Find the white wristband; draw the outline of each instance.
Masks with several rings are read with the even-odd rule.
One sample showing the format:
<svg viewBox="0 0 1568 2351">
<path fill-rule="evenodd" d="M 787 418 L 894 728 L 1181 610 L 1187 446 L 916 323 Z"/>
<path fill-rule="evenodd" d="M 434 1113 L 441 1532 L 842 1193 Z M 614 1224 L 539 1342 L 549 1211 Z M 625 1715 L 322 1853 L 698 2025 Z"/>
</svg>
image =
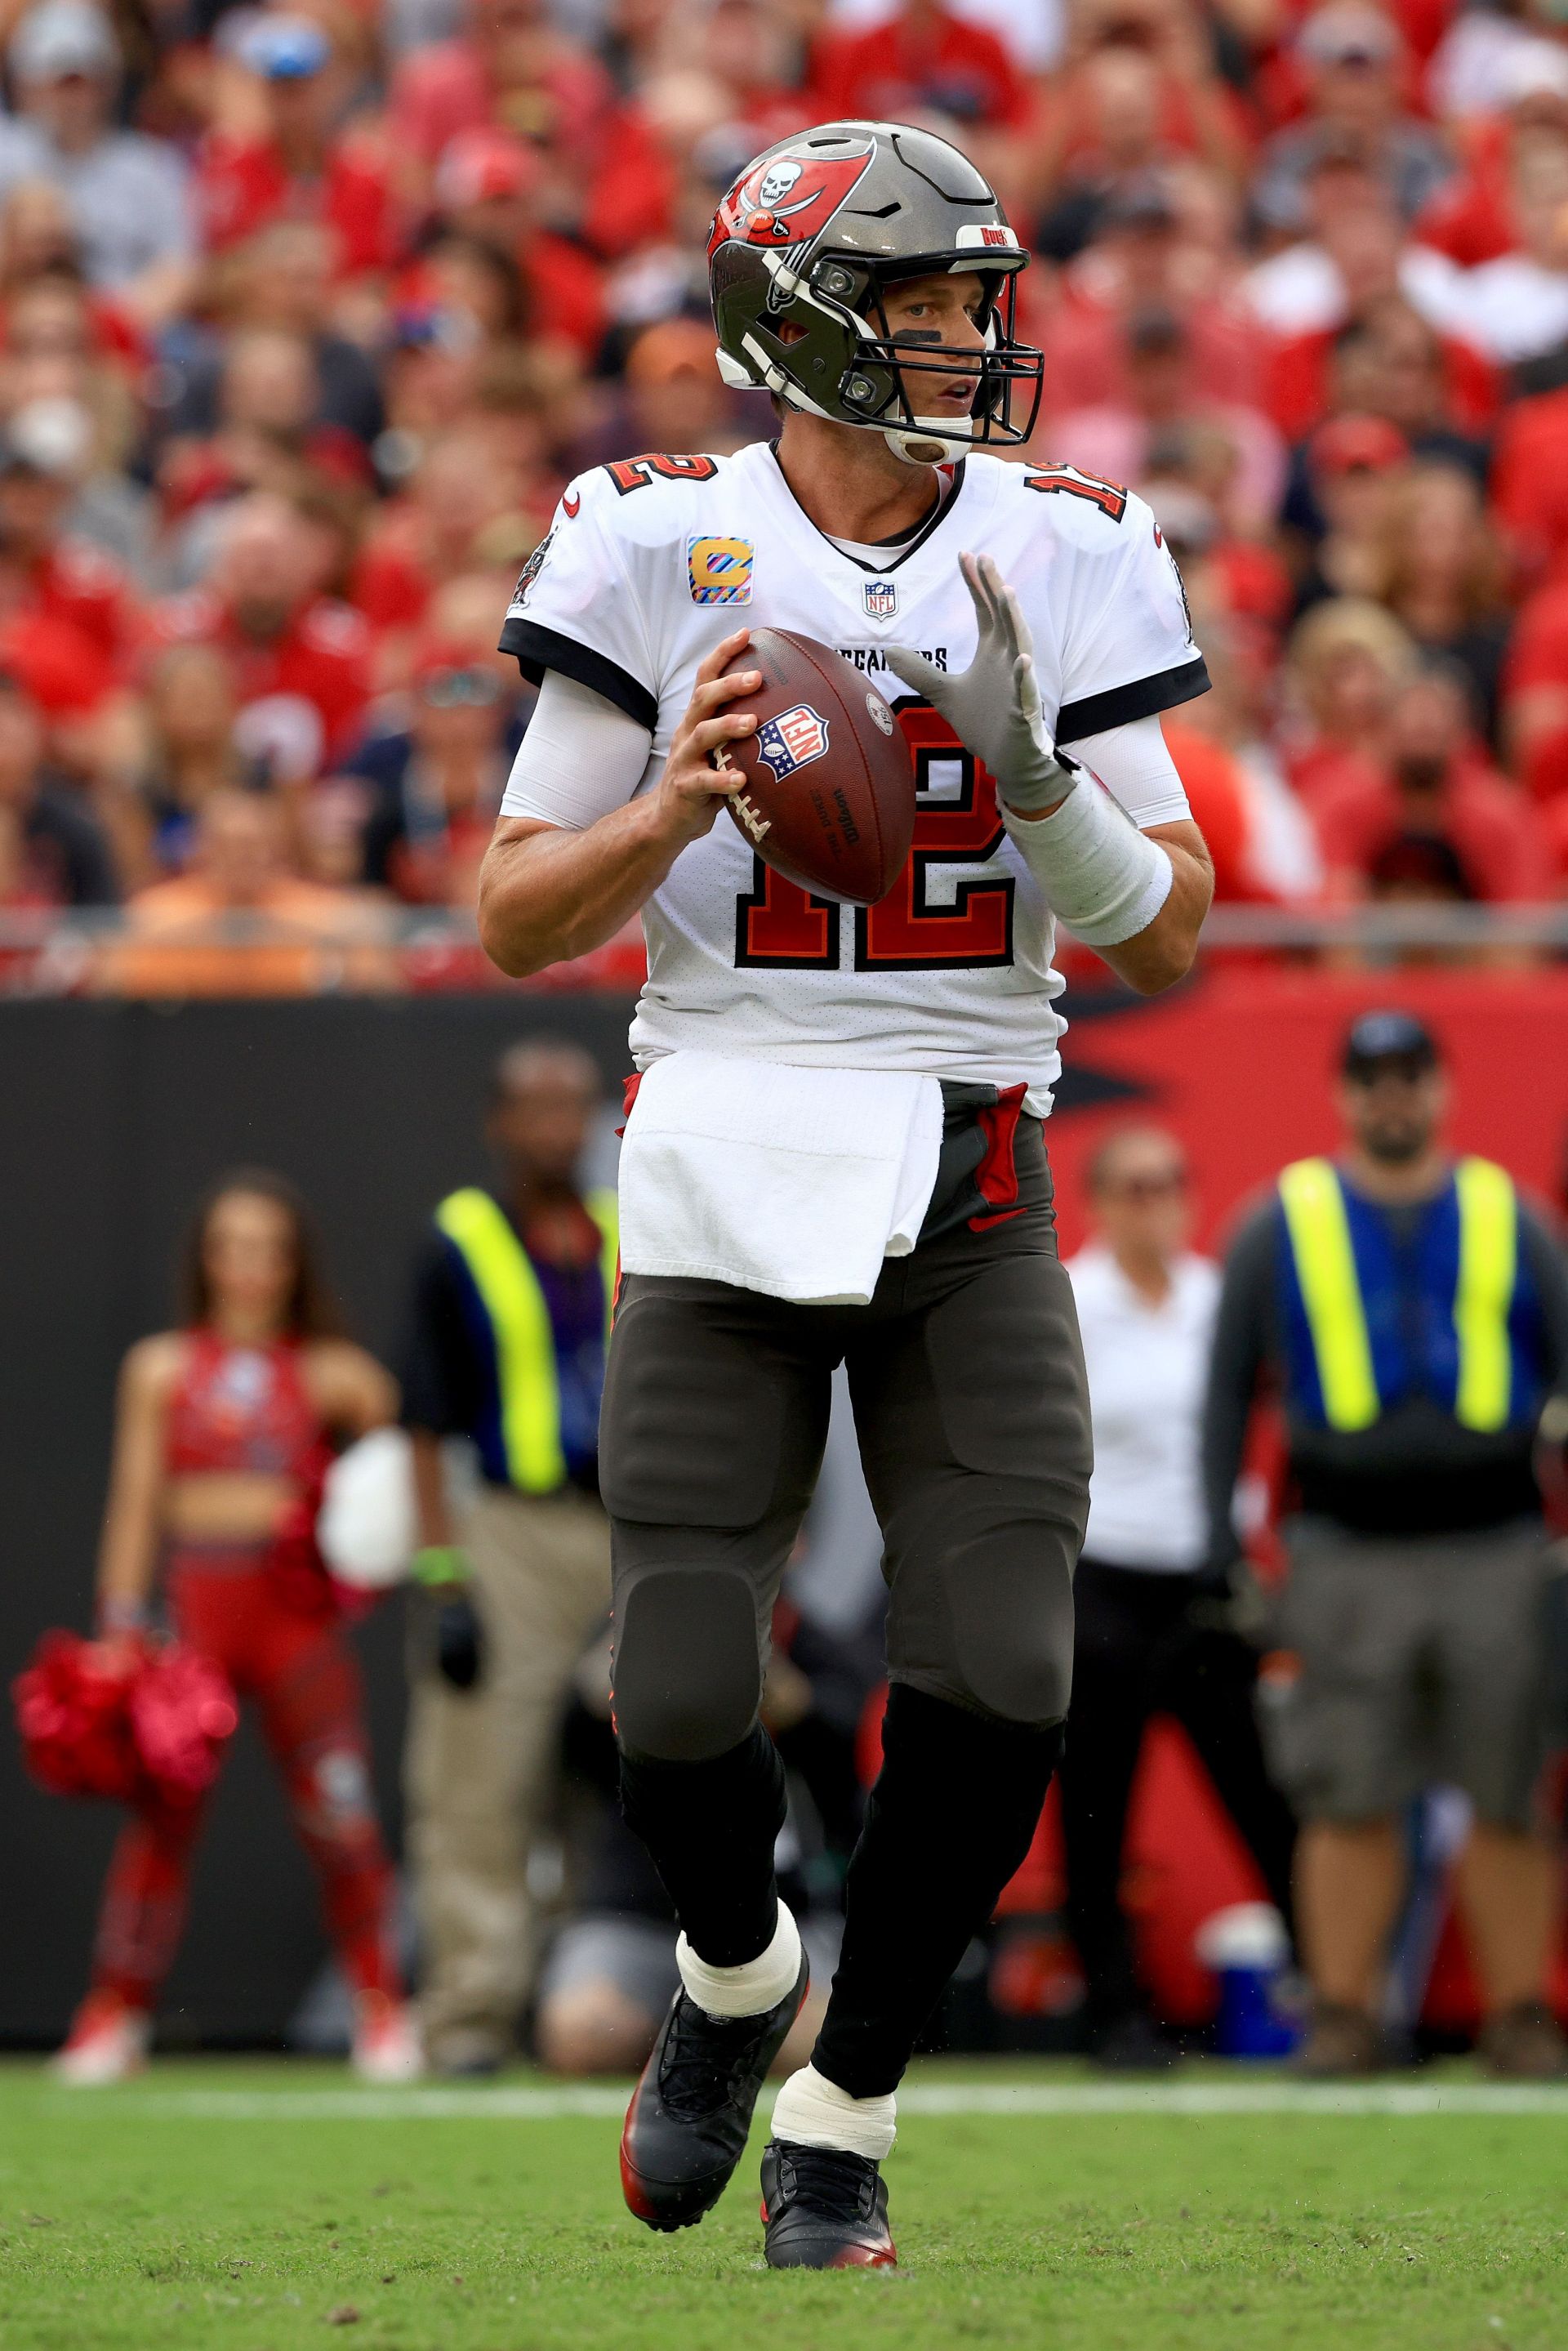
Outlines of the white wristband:
<svg viewBox="0 0 1568 2351">
<path fill-rule="evenodd" d="M 1003 822 L 1054 914 L 1088 945 L 1116 946 L 1136 935 L 1152 923 L 1173 886 L 1173 868 L 1164 851 L 1138 830 L 1112 795 L 1081 772 L 1062 806 L 1049 817 L 1031 821 L 1015 818 L 1002 806 Z"/>
</svg>

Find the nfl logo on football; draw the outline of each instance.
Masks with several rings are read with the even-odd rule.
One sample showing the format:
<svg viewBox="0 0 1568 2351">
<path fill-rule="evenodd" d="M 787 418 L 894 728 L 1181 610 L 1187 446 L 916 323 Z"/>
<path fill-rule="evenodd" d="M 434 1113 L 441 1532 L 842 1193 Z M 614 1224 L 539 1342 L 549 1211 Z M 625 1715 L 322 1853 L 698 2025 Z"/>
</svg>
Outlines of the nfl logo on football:
<svg viewBox="0 0 1568 2351">
<path fill-rule="evenodd" d="M 898 609 L 898 594 L 896 583 L 888 579 L 877 578 L 866 580 L 863 585 L 863 604 L 867 616 L 877 621 L 894 617 Z"/>
<path fill-rule="evenodd" d="M 777 781 L 824 757 L 828 746 L 828 725 L 810 705 L 797 705 L 786 711 L 764 721 L 757 732 L 757 743 L 760 760 L 772 769 Z"/>
</svg>

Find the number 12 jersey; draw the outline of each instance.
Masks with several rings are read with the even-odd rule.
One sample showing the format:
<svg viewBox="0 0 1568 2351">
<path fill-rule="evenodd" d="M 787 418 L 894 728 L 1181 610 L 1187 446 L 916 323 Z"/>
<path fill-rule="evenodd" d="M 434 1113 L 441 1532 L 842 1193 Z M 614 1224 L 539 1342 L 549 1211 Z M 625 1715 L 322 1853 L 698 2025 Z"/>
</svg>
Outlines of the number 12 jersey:
<svg viewBox="0 0 1568 2351">
<path fill-rule="evenodd" d="M 961 671 L 974 656 L 976 617 L 958 567 L 960 551 L 990 554 L 1018 594 L 1032 632 L 1046 722 L 1064 746 L 1181 704 L 1208 687 L 1178 572 L 1147 505 L 1120 488 L 1064 466 L 1037 468 L 972 455 L 953 471 L 945 502 L 884 569 L 818 531 L 794 499 L 772 445 L 756 443 L 731 457 L 645 456 L 598 468 L 573 482 L 518 585 L 501 642 L 534 681 L 553 669 L 595 691 L 649 730 L 651 748 L 636 792 L 655 787 L 703 658 L 738 626 L 788 628 L 835 646 L 896 712 L 914 752 L 918 808 L 911 857 L 890 895 L 872 909 L 846 908 L 784 881 L 763 863 L 722 809 L 711 832 L 685 849 L 644 910 L 649 971 L 630 1034 L 638 1066 L 683 1046 L 799 1065 L 898 1070 L 1030 1089 L 1031 1106 L 1044 1112 L 1059 1069 L 1053 917 L 1002 822 L 993 779 L 886 664 L 888 643 L 914 645 L 940 667 Z M 503 812 L 585 827 L 606 812 L 603 787 L 588 773 L 536 801 L 514 782 Z"/>
</svg>

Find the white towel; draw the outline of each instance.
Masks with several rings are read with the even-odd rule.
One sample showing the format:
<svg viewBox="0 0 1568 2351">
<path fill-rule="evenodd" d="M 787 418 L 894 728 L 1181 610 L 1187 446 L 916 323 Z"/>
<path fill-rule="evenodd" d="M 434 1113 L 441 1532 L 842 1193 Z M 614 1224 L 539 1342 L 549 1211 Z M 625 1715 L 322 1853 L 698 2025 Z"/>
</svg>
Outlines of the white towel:
<svg viewBox="0 0 1568 2351">
<path fill-rule="evenodd" d="M 802 1068 L 684 1050 L 655 1061 L 644 1073 L 626 1129 L 619 1175 L 621 1260 L 627 1272 L 711 1280 L 802 1303 L 867 1303 L 885 1259 L 912 1249 L 935 1185 L 942 1126 L 941 1088 L 933 1077 L 911 1073 Z"/>
</svg>

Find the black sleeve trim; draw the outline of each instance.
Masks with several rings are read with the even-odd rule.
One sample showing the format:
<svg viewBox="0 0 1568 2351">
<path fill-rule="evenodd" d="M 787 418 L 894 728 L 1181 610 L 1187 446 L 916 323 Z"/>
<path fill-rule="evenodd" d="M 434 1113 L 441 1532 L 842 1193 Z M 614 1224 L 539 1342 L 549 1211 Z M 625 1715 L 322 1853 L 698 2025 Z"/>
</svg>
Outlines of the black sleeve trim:
<svg viewBox="0 0 1568 2351">
<path fill-rule="evenodd" d="M 505 622 L 498 649 L 515 657 L 524 679 L 540 684 L 546 671 L 554 670 L 597 693 L 655 735 L 658 727 L 659 705 L 654 695 L 618 664 L 571 637 L 518 617 Z"/>
<path fill-rule="evenodd" d="M 1185 664 L 1063 705 L 1057 715 L 1055 735 L 1058 741 L 1070 744 L 1184 704 L 1210 691 L 1211 682 L 1200 654 Z"/>
</svg>

